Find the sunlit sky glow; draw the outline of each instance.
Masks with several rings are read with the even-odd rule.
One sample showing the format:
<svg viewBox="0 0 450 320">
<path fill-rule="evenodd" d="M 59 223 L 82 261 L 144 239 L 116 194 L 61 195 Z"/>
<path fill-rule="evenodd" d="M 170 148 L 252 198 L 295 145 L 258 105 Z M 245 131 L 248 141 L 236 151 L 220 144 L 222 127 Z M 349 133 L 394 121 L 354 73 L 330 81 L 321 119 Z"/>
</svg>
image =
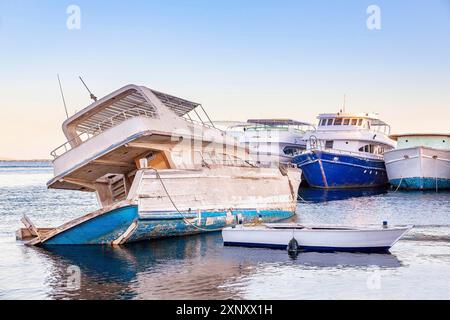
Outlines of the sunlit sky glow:
<svg viewBox="0 0 450 320">
<path fill-rule="evenodd" d="M 391 124 L 393 132 L 449 132 L 450 112 L 450 0 L 411 1 L 284 1 L 239 0 L 215 1 L 100 1 L 0 0 L 0 157 L 28 159 L 49 157 L 50 150 L 65 141 L 60 126 L 65 117 L 55 74 L 61 75 L 70 114 L 90 104 L 89 96 L 77 78 L 80 74 L 99 98 L 128 83 L 139 84 L 202 103 L 214 120 L 243 120 L 261 117 L 293 118 L 314 123 L 317 113 L 339 111 L 345 93 L 347 97 L 347 112 L 378 112 L 381 118 Z M 381 9 L 381 30 L 370 30 L 366 27 L 367 7 L 376 3 Z M 66 9 L 73 3 L 81 8 L 81 30 L 68 30 Z"/>
</svg>

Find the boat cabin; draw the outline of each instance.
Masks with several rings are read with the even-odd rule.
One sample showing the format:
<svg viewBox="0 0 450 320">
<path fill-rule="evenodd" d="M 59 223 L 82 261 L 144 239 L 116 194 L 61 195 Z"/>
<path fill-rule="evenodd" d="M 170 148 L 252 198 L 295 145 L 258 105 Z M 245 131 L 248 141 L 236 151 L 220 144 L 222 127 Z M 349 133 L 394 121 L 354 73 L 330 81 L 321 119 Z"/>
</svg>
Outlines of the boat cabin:
<svg viewBox="0 0 450 320">
<path fill-rule="evenodd" d="M 419 147 L 427 147 L 435 149 L 444 150 L 450 150 L 450 134 L 428 134 L 413 133 L 409 134 L 402 134 L 392 135 L 391 138 L 397 141 L 397 149 L 403 149 Z"/>
<path fill-rule="evenodd" d="M 68 141 L 51 152 L 53 158 L 54 178 L 47 183 L 49 188 L 97 192 L 100 203 L 104 206 L 126 199 L 138 169 L 151 167 L 162 170 L 176 170 L 180 169 L 195 170 L 207 166 L 221 165 L 240 166 L 248 166 L 245 160 L 249 158 L 244 148 L 238 146 L 238 141 L 216 129 L 203 108 L 200 104 L 144 87 L 135 85 L 128 85 L 100 99 L 63 122 L 63 131 Z"/>
<path fill-rule="evenodd" d="M 390 133 L 390 126 L 386 123 L 380 120 L 376 114 L 364 113 L 341 113 L 322 114 L 318 116 L 319 120 L 317 130 L 307 137 L 307 146 L 312 149 L 316 148 L 340 150 L 350 152 L 359 152 L 378 156 L 395 147 L 395 142 L 387 137 Z"/>
<path fill-rule="evenodd" d="M 363 113 L 359 114 L 354 114 L 338 113 L 336 114 L 323 114 L 319 115 L 318 130 L 350 130 L 354 129 L 361 130 L 371 130 L 375 132 L 378 132 L 389 135 L 390 133 L 390 126 L 384 122 L 380 120 L 376 114 Z"/>
</svg>

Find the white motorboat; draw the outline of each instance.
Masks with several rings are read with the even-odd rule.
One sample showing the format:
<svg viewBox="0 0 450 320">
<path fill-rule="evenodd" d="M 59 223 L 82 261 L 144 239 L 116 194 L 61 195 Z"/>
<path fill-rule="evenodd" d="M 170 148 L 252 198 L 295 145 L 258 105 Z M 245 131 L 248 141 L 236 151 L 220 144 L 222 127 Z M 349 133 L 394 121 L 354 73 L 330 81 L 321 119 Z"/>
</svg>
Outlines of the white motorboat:
<svg viewBox="0 0 450 320">
<path fill-rule="evenodd" d="M 362 252 L 387 252 L 404 234 L 410 230 L 413 226 L 397 226 L 389 227 L 385 224 L 378 226 L 350 227 L 351 226 L 309 226 L 293 223 L 271 223 L 250 226 L 248 225 L 238 225 L 234 227 L 228 227 L 222 230 L 224 245 L 229 246 L 264 247 L 264 248 L 285 249 L 292 246 L 297 247 L 299 251 L 339 251 Z"/>
</svg>

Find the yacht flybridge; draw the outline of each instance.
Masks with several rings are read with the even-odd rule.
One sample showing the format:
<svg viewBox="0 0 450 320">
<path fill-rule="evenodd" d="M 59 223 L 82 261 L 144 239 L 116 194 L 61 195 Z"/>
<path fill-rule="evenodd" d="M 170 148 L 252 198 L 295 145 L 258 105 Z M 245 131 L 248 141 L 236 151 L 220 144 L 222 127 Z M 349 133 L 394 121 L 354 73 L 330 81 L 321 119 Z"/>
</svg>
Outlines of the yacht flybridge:
<svg viewBox="0 0 450 320">
<path fill-rule="evenodd" d="M 304 177 L 310 186 L 320 188 L 330 189 L 338 188 L 373 187 L 389 184 L 383 157 L 383 153 L 395 148 L 396 142 L 389 138 L 390 127 L 375 114 L 365 113 L 344 113 L 340 112 L 335 114 L 319 114 L 319 124 L 317 130 L 306 135 L 307 145 L 307 152 L 297 156 L 292 160 L 302 169 Z"/>
<path fill-rule="evenodd" d="M 294 214 L 300 177 L 299 171 L 288 167 L 267 168 L 256 165 L 250 161 L 248 150 L 239 144 L 236 139 L 215 128 L 201 105 L 193 102 L 141 86 L 127 85 L 90 105 L 64 122 L 63 130 L 68 141 L 53 151 L 54 178 L 48 182 L 48 188 L 96 192 L 101 209 L 82 216 L 57 228 L 36 228 L 27 216 L 22 220 L 27 227 L 18 231 L 18 237 L 33 245 L 104 244 L 119 244 L 150 239 L 219 230 L 224 227 L 239 222 L 255 219 L 268 222 L 290 217 Z M 206 115 L 207 121 L 203 121 L 201 114 Z"/>
</svg>

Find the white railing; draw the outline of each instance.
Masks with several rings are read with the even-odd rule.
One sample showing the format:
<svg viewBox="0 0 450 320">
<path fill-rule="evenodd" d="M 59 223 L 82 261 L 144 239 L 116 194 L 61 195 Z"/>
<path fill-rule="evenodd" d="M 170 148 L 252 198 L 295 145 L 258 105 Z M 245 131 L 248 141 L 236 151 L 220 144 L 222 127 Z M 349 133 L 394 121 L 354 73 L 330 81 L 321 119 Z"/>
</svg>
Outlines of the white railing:
<svg viewBox="0 0 450 320">
<path fill-rule="evenodd" d="M 132 118 L 137 117 L 141 117 L 154 118 L 154 113 L 148 111 L 144 109 L 132 107 L 126 110 L 119 112 L 113 116 L 97 124 L 86 129 L 82 132 L 78 134 L 75 138 L 69 140 L 56 148 L 50 153 L 53 159 L 56 159 L 65 153 L 69 151 L 74 147 L 90 139 L 112 127 L 116 126 L 126 120 Z"/>
</svg>

